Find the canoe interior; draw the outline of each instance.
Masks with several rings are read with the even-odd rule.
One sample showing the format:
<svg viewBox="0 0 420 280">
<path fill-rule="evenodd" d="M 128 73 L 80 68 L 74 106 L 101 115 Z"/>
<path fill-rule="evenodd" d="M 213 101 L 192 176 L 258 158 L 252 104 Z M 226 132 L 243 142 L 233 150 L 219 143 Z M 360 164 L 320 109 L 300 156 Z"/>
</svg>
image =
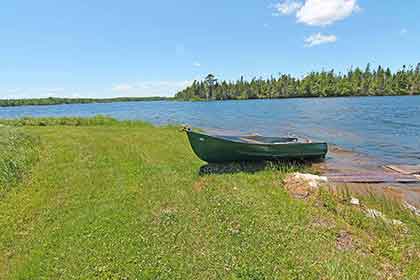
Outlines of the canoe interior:
<svg viewBox="0 0 420 280">
<path fill-rule="evenodd" d="M 289 137 L 267 137 L 254 135 L 250 136 L 231 136 L 215 135 L 214 137 L 227 140 L 229 141 L 246 143 L 251 144 L 282 144 L 289 143 L 298 142 L 299 138 Z"/>
</svg>

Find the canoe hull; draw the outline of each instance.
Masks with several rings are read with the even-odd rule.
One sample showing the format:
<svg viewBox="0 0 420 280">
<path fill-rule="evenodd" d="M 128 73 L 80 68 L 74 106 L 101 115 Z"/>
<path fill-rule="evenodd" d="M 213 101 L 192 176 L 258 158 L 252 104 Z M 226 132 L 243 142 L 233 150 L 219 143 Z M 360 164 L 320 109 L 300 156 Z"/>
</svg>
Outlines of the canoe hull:
<svg viewBox="0 0 420 280">
<path fill-rule="evenodd" d="M 312 160 L 325 158 L 328 148 L 326 143 L 299 143 L 301 142 L 282 144 L 253 144 L 230 141 L 222 138 L 212 136 L 191 131 L 187 131 L 188 138 L 192 148 L 196 155 L 201 159 L 209 163 L 217 163 L 239 161 L 283 160 Z"/>
</svg>

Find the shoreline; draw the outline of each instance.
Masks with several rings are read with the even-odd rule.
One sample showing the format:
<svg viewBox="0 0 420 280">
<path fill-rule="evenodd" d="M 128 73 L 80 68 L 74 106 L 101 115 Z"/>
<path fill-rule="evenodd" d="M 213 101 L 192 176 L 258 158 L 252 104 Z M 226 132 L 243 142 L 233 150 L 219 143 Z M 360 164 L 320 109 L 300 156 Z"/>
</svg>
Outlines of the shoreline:
<svg viewBox="0 0 420 280">
<path fill-rule="evenodd" d="M 406 94 L 402 95 L 359 95 L 343 96 L 339 95 L 335 96 L 295 96 L 272 98 L 258 98 L 236 99 L 212 99 L 208 100 L 204 99 L 183 99 L 172 97 L 126 97 L 104 98 L 63 98 L 59 97 L 43 98 L 34 98 L 12 99 L 0 99 L 0 108 L 9 108 L 27 106 L 44 106 L 67 105 L 99 104 L 123 103 L 126 102 L 157 102 L 161 101 L 180 102 L 218 102 L 241 101 L 270 100 L 304 99 L 313 99 L 356 98 L 394 97 L 419 97 L 420 94 Z M 54 103 L 49 103 L 47 102 L 53 100 Z M 13 103 L 10 105 L 6 104 L 8 103 Z"/>
<path fill-rule="evenodd" d="M 328 156 L 324 162 L 314 163 L 313 166 L 314 170 L 322 175 L 330 173 L 357 173 L 382 172 L 392 174 L 396 174 L 385 168 L 381 161 L 363 154 L 347 150 L 333 144 L 330 148 Z M 332 183 L 332 185 L 336 190 L 347 191 L 356 195 L 368 196 L 373 195 L 382 197 L 396 201 L 403 205 L 406 203 L 420 209 L 420 182 L 407 184 L 399 183 Z"/>
<path fill-rule="evenodd" d="M 58 97 L 36 98 L 9 99 L 0 99 L 0 106 L 5 108 L 10 107 L 33 106 L 50 106 L 59 105 L 74 104 L 78 105 L 85 104 L 102 104 L 117 103 L 126 102 L 165 101 L 169 101 L 175 99 L 172 97 L 166 97 L 152 96 L 150 97 L 123 97 L 101 98 L 74 98 Z"/>
</svg>

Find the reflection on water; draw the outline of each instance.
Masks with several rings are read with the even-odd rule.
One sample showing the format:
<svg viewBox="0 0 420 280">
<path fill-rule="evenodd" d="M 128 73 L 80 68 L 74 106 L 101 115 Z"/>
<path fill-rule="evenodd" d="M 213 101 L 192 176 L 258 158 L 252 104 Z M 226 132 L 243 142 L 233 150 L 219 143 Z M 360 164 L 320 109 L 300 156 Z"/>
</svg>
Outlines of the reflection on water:
<svg viewBox="0 0 420 280">
<path fill-rule="evenodd" d="M 420 164 L 420 96 L 413 97 L 373 97 L 293 99 L 208 102 L 174 102 L 170 101 L 148 102 L 136 102 L 101 104 L 82 104 L 46 106 L 32 106 L 5 108 L 0 108 L 0 118 L 12 118 L 26 116 L 91 116 L 99 114 L 108 115 L 120 119 L 140 119 L 160 125 L 169 123 L 188 124 L 192 126 L 217 130 L 225 130 L 243 133 L 258 133 L 266 135 L 298 135 L 324 141 L 380 158 L 386 162 Z"/>
</svg>

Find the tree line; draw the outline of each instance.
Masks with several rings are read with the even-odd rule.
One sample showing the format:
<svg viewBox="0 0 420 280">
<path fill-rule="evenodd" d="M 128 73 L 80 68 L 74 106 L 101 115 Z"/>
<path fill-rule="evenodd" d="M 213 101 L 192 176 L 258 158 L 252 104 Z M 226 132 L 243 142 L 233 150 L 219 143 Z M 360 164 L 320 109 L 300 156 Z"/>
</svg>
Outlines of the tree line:
<svg viewBox="0 0 420 280">
<path fill-rule="evenodd" d="M 194 81 L 192 85 L 179 92 L 175 96 L 176 99 L 187 100 L 214 100 L 247 99 L 283 98 L 300 97 L 328 97 L 351 96 L 380 96 L 403 95 L 420 95 L 420 63 L 415 66 L 408 67 L 404 66 L 399 70 L 393 73 L 389 68 L 384 69 L 381 65 L 372 71 L 370 63 L 363 70 L 358 67 L 354 69 L 349 70 L 345 73 L 337 73 L 333 70 L 329 71 L 312 72 L 301 78 L 297 78 L 287 74 L 281 74 L 277 77 L 271 77 L 267 79 L 259 78 L 254 78 L 248 82 L 242 76 L 239 80 L 233 81 L 218 81 L 213 74 L 209 74 L 203 81 Z"/>
<path fill-rule="evenodd" d="M 47 105 L 70 104 L 75 104 L 98 103 L 126 102 L 148 101 L 152 101 L 167 100 L 172 98 L 158 97 L 128 97 L 106 98 L 64 98 L 51 97 L 47 98 L 43 98 L 23 99 L 0 99 L 0 107 L 15 106 L 38 105 Z"/>
</svg>

